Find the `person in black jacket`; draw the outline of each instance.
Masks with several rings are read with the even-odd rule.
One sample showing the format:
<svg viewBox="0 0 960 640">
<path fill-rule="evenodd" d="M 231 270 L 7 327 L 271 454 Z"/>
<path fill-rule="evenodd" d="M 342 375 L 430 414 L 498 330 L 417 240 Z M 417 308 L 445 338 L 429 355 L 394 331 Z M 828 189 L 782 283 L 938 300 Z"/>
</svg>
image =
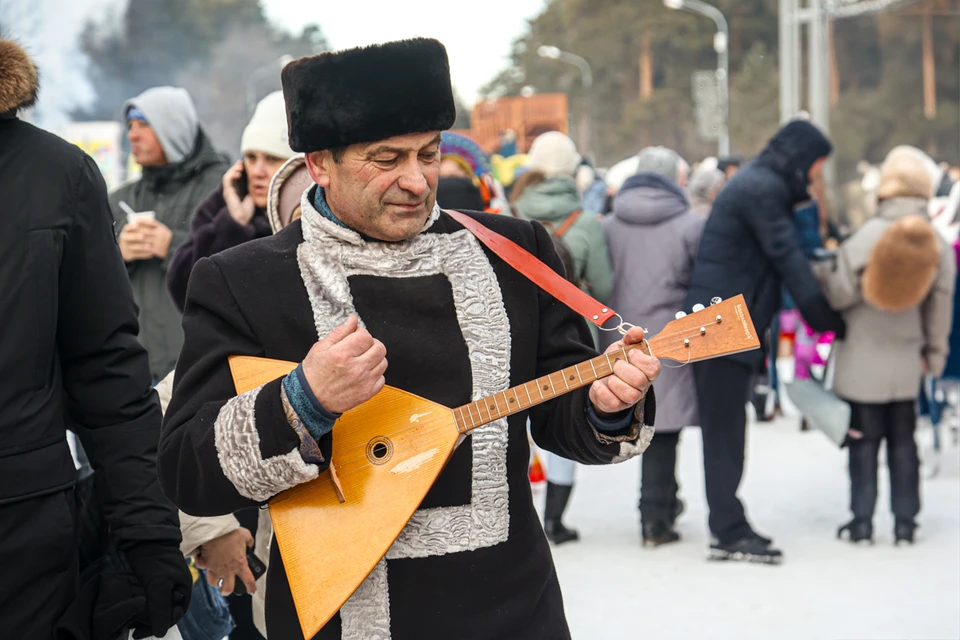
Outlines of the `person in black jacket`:
<svg viewBox="0 0 960 640">
<path fill-rule="evenodd" d="M 715 296 L 725 299 L 743 293 L 758 335 L 764 336 L 781 304 L 782 285 L 790 293 L 807 323 L 817 331 L 843 333 L 843 319 L 831 309 L 813 275 L 797 237 L 793 215 L 794 206 L 809 199 L 808 193 L 822 177 L 823 165 L 833 146 L 812 123 L 798 119 L 781 127 L 758 158 L 739 171 L 718 196 L 705 226 L 685 305 L 708 304 Z M 782 555 L 768 539 L 753 532 L 737 494 L 743 471 L 746 415 L 745 410 L 752 374 L 764 357 L 763 351 L 755 351 L 694 364 L 703 440 L 706 492 L 710 512 L 709 525 L 715 540 L 711 547 L 711 557 L 722 559 L 746 559 L 778 564 Z"/>
<path fill-rule="evenodd" d="M 0 38 L 0 256 L 0 316 L 3 328 L 0 342 L 0 534 L 0 627 L 4 638 L 51 639 L 55 625 L 77 596 L 79 586 L 78 517 L 74 495 L 77 473 L 65 434 L 68 428 L 76 432 L 95 470 L 97 498 L 115 541 L 130 567 L 142 602 L 130 620 L 138 636 L 163 635 L 188 609 L 192 577 L 179 550 L 180 536 L 177 513 L 161 492 L 155 463 L 162 414 L 152 388 L 147 355 L 137 338 L 138 322 L 131 287 L 112 229 L 113 222 L 104 181 L 94 161 L 74 146 L 17 118 L 18 112 L 34 103 L 38 92 L 37 71 L 27 54 L 15 43 Z"/>
<path fill-rule="evenodd" d="M 289 147 L 285 107 L 282 92 L 276 91 L 261 99 L 241 138 L 242 160 L 237 162 L 224 174 L 221 184 L 197 206 L 190 223 L 190 235 L 177 250 L 170 263 L 166 278 L 167 287 L 174 304 L 179 311 L 183 311 L 189 277 L 194 265 L 201 259 L 251 240 L 268 236 L 272 233 L 266 210 L 269 186 L 275 174 L 294 153 Z"/>
</svg>

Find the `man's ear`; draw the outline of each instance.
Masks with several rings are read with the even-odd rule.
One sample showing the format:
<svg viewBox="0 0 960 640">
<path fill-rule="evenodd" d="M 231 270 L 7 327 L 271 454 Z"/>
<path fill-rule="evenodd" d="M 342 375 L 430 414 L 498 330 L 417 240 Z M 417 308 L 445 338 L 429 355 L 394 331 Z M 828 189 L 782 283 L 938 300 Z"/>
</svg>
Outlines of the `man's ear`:
<svg viewBox="0 0 960 640">
<path fill-rule="evenodd" d="M 316 152 L 310 152 L 305 155 L 305 162 L 309 173 L 314 182 L 322 188 L 328 188 L 331 182 L 331 177 L 329 171 L 329 165 L 332 161 L 332 155 L 327 151 L 318 151 Z"/>
</svg>

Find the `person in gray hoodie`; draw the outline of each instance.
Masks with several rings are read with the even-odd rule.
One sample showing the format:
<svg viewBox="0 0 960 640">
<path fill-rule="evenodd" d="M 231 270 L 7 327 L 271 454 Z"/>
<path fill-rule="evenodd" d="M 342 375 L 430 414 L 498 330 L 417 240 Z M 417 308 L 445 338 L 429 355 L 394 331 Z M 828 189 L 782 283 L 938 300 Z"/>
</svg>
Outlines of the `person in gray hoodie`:
<svg viewBox="0 0 960 640">
<path fill-rule="evenodd" d="M 649 148 L 640 153 L 640 172 L 626 180 L 615 199 L 613 212 L 605 218 L 603 226 L 613 267 L 614 287 L 608 303 L 629 321 L 640 324 L 653 334 L 661 331 L 683 307 L 705 220 L 691 211 L 687 196 L 677 183 L 683 165 L 679 155 L 669 149 Z M 682 509 L 675 470 L 680 429 L 700 423 L 692 367 L 671 368 L 664 366 L 658 385 L 658 409 L 656 435 L 642 458 L 640 510 L 642 539 L 646 546 L 656 546 L 677 541 L 681 538 L 673 526 Z M 604 347 L 616 340 L 613 334 L 600 336 Z"/>
<path fill-rule="evenodd" d="M 167 291 L 165 279 L 168 267 L 176 250 L 188 237 L 191 214 L 199 203 L 218 186 L 230 163 L 226 156 L 217 152 L 200 126 L 196 110 L 189 95 L 184 89 L 172 87 L 155 87 L 126 102 L 123 107 L 132 154 L 143 169 L 141 178 L 118 188 L 110 197 L 120 249 L 133 287 L 135 300 L 139 308 L 140 340 L 148 352 L 152 377 L 155 383 L 174 369 L 183 340 L 180 316 Z"/>
</svg>

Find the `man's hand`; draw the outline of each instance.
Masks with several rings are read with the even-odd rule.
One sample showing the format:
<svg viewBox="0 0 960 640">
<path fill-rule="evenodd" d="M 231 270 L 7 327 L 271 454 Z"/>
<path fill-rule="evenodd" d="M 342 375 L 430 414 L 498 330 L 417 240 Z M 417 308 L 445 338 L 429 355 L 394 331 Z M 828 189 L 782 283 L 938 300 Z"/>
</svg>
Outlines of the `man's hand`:
<svg viewBox="0 0 960 640">
<path fill-rule="evenodd" d="M 610 417 L 635 405 L 643 398 L 660 371 L 660 361 L 644 353 L 639 348 L 628 351 L 629 362 L 622 359 L 615 362 L 614 374 L 592 384 L 589 393 L 589 398 L 597 415 L 602 418 Z M 630 329 L 621 341 L 610 346 L 605 353 L 620 352 L 620 348 L 641 343 L 645 335 L 642 328 L 635 327 Z"/>
<path fill-rule="evenodd" d="M 236 530 L 203 544 L 195 560 L 196 566 L 207 571 L 207 582 L 212 586 L 219 587 L 221 595 L 227 596 L 234 592 L 235 579 L 238 575 L 246 588 L 247 593 L 251 594 L 256 591 L 256 581 L 247 563 L 246 550 L 254 546 L 254 539 L 249 530 L 240 526 Z"/>
<path fill-rule="evenodd" d="M 118 242 L 121 252 L 123 260 L 128 263 L 140 260 L 150 259 L 152 256 L 151 248 L 140 228 L 138 223 L 124 225 L 118 238 Z"/>
<path fill-rule="evenodd" d="M 387 368 L 386 349 L 381 342 L 373 338 L 367 330 L 359 327 L 357 317 L 351 316 L 344 324 L 338 327 L 312 347 L 302 364 L 304 374 L 312 392 L 323 407 L 333 413 L 342 413 L 354 408 L 371 398 L 382 389 L 385 383 L 384 374 Z"/>
<path fill-rule="evenodd" d="M 255 209 L 255 202 L 249 193 L 241 200 L 234 183 L 242 178 L 244 170 L 244 165 L 242 160 L 235 163 L 224 175 L 222 181 L 222 187 L 224 199 L 231 217 L 240 225 L 248 225 L 254 217 Z"/>
<path fill-rule="evenodd" d="M 150 251 L 151 257 L 155 257 L 161 259 L 165 259 L 168 255 L 173 235 L 172 231 L 164 224 L 153 219 L 142 219 L 138 221 L 139 228 Z"/>
<path fill-rule="evenodd" d="M 164 224 L 149 218 L 140 218 L 126 225 L 122 230 L 118 240 L 123 258 L 127 262 L 155 258 L 164 259 L 168 254 L 173 235 L 172 231 Z"/>
</svg>

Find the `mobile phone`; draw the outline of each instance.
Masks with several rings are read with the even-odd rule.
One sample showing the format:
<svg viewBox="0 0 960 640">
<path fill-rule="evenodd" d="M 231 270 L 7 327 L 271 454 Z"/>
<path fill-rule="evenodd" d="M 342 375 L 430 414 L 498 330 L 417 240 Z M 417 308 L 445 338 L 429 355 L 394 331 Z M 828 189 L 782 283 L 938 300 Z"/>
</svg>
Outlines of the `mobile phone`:
<svg viewBox="0 0 960 640">
<path fill-rule="evenodd" d="M 249 194 L 248 179 L 245 169 L 241 173 L 241 177 L 234 181 L 234 187 L 241 201 Z"/>
<path fill-rule="evenodd" d="M 259 579 L 266 571 L 266 565 L 257 557 L 252 549 L 248 549 L 246 553 L 247 562 L 255 580 Z M 237 596 L 246 594 L 246 587 L 238 575 L 235 579 L 235 588 L 231 595 Z"/>
</svg>

